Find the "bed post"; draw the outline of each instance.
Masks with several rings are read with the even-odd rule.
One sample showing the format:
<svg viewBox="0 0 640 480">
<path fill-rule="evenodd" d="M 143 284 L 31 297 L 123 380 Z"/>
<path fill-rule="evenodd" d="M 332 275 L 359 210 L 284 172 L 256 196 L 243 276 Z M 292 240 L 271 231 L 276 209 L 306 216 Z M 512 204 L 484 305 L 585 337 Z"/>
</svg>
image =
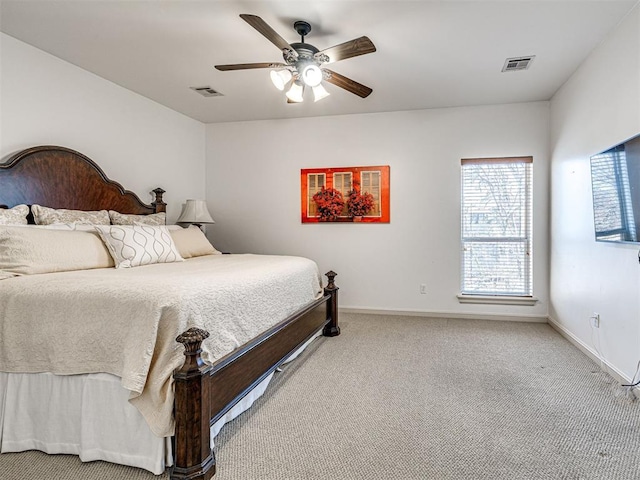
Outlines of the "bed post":
<svg viewBox="0 0 640 480">
<path fill-rule="evenodd" d="M 338 325 L 338 292 L 339 288 L 335 285 L 334 280 L 337 275 L 334 271 L 330 271 L 325 274 L 328 278 L 328 284 L 324 291 L 325 295 L 330 295 L 331 297 L 327 303 L 327 318 L 330 318 L 330 322 L 323 328 L 323 335 L 330 337 L 336 336 L 340 334 L 340 329 Z"/>
<path fill-rule="evenodd" d="M 186 358 L 183 366 L 174 373 L 175 385 L 175 429 L 174 466 L 171 472 L 171 480 L 208 480 L 215 474 L 215 457 L 210 445 L 210 397 L 208 381 L 210 367 L 205 364 L 201 357 L 201 343 L 210 335 L 207 331 L 196 328 L 191 328 L 176 338 L 176 341 L 184 345 Z"/>
<path fill-rule="evenodd" d="M 166 191 L 161 188 L 157 188 L 152 191 L 155 195 L 155 200 L 151 204 L 154 208 L 156 213 L 166 212 L 166 204 L 163 200 L 163 195 Z"/>
</svg>

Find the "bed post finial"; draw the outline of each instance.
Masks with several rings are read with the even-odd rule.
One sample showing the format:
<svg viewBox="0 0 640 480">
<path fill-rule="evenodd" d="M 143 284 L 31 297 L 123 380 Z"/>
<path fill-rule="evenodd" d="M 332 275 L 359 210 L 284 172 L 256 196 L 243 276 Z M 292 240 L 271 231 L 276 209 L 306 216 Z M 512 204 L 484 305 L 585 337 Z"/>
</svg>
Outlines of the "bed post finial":
<svg viewBox="0 0 640 480">
<path fill-rule="evenodd" d="M 185 361 L 179 372 L 188 373 L 198 370 L 205 364 L 200 354 L 202 352 L 201 345 L 204 340 L 209 337 L 209 332 L 198 328 L 193 327 L 181 334 L 176 339 L 176 341 L 183 344 L 185 348 L 184 354 L 186 357 Z"/>
<path fill-rule="evenodd" d="M 332 290 L 337 288 L 334 283 L 336 275 L 338 274 L 331 270 L 325 274 L 328 278 L 328 284 L 326 288 Z"/>
<path fill-rule="evenodd" d="M 155 208 L 155 213 L 166 212 L 166 204 L 163 200 L 163 195 L 166 191 L 158 187 L 152 191 L 155 195 L 155 199 L 151 205 Z"/>
<path fill-rule="evenodd" d="M 338 325 L 338 292 L 339 288 L 335 285 L 335 277 L 338 275 L 334 271 L 330 271 L 325 274 L 328 278 L 328 283 L 324 290 L 325 295 L 330 295 L 331 297 L 327 305 L 327 316 L 330 320 L 323 330 L 323 335 L 330 337 L 336 336 L 340 334 L 340 329 Z"/>
<path fill-rule="evenodd" d="M 202 351 L 201 347 L 202 343 L 209 335 L 207 331 L 196 328 L 191 328 L 176 338 L 176 341 L 184 345 L 186 358 L 183 366 L 174 373 L 175 385 L 175 464 L 171 472 L 171 480 L 208 480 L 215 474 L 215 457 L 210 445 L 210 403 L 209 372 L 211 367 L 205 364 L 200 355 Z"/>
</svg>

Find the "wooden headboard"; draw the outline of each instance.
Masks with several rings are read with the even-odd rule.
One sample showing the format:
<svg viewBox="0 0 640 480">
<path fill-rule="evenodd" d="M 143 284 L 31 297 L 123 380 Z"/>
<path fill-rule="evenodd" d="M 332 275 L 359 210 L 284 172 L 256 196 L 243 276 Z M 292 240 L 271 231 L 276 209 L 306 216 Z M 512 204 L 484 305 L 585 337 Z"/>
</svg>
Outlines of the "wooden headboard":
<svg viewBox="0 0 640 480">
<path fill-rule="evenodd" d="M 7 162 L 0 164 L 0 206 L 11 207 L 20 204 L 37 204 L 48 207 L 81 210 L 113 210 L 127 214 L 148 214 L 166 211 L 166 205 L 161 198 L 164 192 L 160 187 L 153 190 L 156 200 L 149 205 L 142 202 L 137 195 L 123 188 L 120 184 L 109 179 L 97 164 L 83 154 L 67 148 L 56 146 L 36 146 L 14 154 Z"/>
</svg>

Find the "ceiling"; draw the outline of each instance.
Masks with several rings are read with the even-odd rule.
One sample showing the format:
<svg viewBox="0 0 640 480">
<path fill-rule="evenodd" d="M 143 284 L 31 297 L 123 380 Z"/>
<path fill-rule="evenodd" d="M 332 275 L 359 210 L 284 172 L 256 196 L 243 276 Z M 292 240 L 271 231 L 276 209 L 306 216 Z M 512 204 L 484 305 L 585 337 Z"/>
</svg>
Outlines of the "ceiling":
<svg viewBox="0 0 640 480">
<path fill-rule="evenodd" d="M 3 32 L 186 115 L 206 123 L 392 111 L 548 100 L 636 4 L 638 0 L 538 0 L 464 1 L 452 0 L 374 1 L 370 0 L 290 1 L 131 1 L 74 0 L 68 1 L 0 0 L 0 28 Z M 283 61 L 278 49 L 238 16 L 242 13 L 257 14 L 290 43 L 300 40 L 292 25 L 295 20 L 307 20 L 313 27 L 305 41 L 322 49 L 365 35 L 377 46 L 377 52 L 331 64 L 331 69 L 374 89 L 365 100 L 328 83 L 326 87 L 331 96 L 315 104 L 310 98 L 302 104 L 287 104 L 283 93 L 274 89 L 267 69 L 219 72 L 213 66 L 219 64 Z M 527 71 L 501 73 L 506 58 L 536 55 Z M 188 88 L 210 86 L 224 96 L 204 98 Z"/>
</svg>

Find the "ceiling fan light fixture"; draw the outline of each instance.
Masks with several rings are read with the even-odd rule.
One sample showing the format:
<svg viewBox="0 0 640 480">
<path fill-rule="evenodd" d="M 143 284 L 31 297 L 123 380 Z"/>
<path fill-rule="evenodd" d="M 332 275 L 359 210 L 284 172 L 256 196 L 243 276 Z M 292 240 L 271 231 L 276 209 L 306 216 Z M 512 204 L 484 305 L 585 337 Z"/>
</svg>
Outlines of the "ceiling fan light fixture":
<svg viewBox="0 0 640 480">
<path fill-rule="evenodd" d="M 369 38 L 364 36 L 321 50 L 312 45 L 305 42 L 305 37 L 311 30 L 311 25 L 307 22 L 299 20 L 294 23 L 294 28 L 301 37 L 300 42 L 289 43 L 267 24 L 263 19 L 256 15 L 246 14 L 240 14 L 241 18 L 273 44 L 282 54 L 285 63 L 277 62 L 261 62 L 215 65 L 216 69 L 220 71 L 259 69 L 269 69 L 272 82 L 277 89 L 286 92 L 288 103 L 298 103 L 303 101 L 305 85 L 314 91 L 315 102 L 329 95 L 321 84 L 325 81 L 360 97 L 365 98 L 372 94 L 372 89 L 323 66 L 327 63 L 332 63 L 375 52 L 376 48 Z"/>
<path fill-rule="evenodd" d="M 323 78 L 323 74 L 319 66 L 313 63 L 310 63 L 302 68 L 301 72 L 301 76 L 302 80 L 307 86 L 314 87 L 318 86 L 321 82 Z"/>
<path fill-rule="evenodd" d="M 281 70 L 272 70 L 270 73 L 271 80 L 274 85 L 278 90 L 283 91 L 288 83 L 292 77 L 291 71 L 287 69 Z"/>
<path fill-rule="evenodd" d="M 319 84 L 319 85 L 312 87 L 312 89 L 314 96 L 314 102 L 316 102 L 330 95 L 330 93 L 321 85 L 323 84 Z"/>
<path fill-rule="evenodd" d="M 304 87 L 302 83 L 298 79 L 291 84 L 291 88 L 286 92 L 286 96 L 290 101 L 295 103 L 299 103 L 303 102 L 303 95 Z"/>
</svg>

